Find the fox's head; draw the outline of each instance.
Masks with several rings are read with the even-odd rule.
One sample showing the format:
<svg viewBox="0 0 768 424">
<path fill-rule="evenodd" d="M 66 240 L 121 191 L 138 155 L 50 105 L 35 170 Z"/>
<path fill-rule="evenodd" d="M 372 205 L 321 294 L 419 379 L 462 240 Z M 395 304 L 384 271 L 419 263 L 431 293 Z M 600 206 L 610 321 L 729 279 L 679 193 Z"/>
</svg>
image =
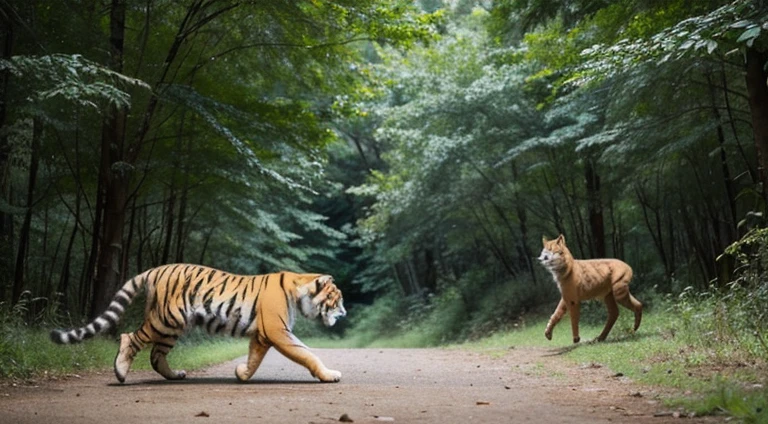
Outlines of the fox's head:
<svg viewBox="0 0 768 424">
<path fill-rule="evenodd" d="M 555 240 L 548 240 L 546 237 L 542 237 L 543 248 L 538 259 L 542 265 L 549 269 L 554 270 L 562 268 L 571 260 L 572 256 L 566 245 L 564 235 L 560 234 Z"/>
</svg>

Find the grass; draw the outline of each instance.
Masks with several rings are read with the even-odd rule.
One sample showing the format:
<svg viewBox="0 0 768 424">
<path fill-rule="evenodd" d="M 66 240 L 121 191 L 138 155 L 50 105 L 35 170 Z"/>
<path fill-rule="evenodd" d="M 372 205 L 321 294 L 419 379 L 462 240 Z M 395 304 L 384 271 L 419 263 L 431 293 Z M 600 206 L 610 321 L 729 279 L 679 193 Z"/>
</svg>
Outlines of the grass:
<svg viewBox="0 0 768 424">
<path fill-rule="evenodd" d="M 56 345 L 50 341 L 47 330 L 3 327 L 0 337 L 0 379 L 31 379 L 66 375 L 92 370 L 111 370 L 118 347 L 117 342 L 104 337 L 97 337 L 80 344 L 68 345 Z M 248 341 L 243 339 L 216 338 L 193 335 L 188 343 L 181 340 L 169 355 L 169 363 L 176 369 L 195 370 L 236 358 L 248 354 Z M 144 349 L 135 359 L 132 370 L 151 370 L 149 359 L 150 349 Z"/>
<path fill-rule="evenodd" d="M 462 343 L 460 347 L 481 350 L 507 349 L 511 346 L 562 348 L 566 359 L 578 363 L 598 363 L 643 384 L 679 389 L 685 396 L 667 399 L 670 405 L 683 407 L 700 415 L 725 412 L 747 423 L 768 422 L 768 389 L 768 365 L 764 359 L 744 356 L 736 347 L 721 343 L 691 342 L 692 338 L 706 339 L 711 334 L 687 335 L 677 316 L 669 310 L 645 314 L 642 325 L 636 334 L 631 332 L 632 320 L 631 314 L 623 313 L 606 341 L 601 343 L 592 340 L 602 331 L 602 325 L 585 323 L 580 326 L 581 344 L 572 345 L 570 327 L 567 318 L 556 327 L 552 341 L 547 341 L 543 336 L 546 320 L 538 320 L 517 330 L 498 333 L 483 339 Z"/>
<path fill-rule="evenodd" d="M 374 348 L 410 348 L 439 346 L 478 350 L 492 354 L 505 351 L 510 347 L 544 347 L 564 350 L 564 359 L 579 363 L 598 363 L 643 384 L 673 388 L 687 395 L 666 400 L 673 406 L 681 406 L 700 415 L 725 412 L 746 423 L 768 422 L 768 354 L 739 347 L 751 343 L 742 336 L 741 342 L 712 326 L 711 314 L 706 306 L 700 306 L 687 316 L 672 308 L 663 306 L 644 314 L 642 326 L 636 334 L 631 332 L 632 316 L 624 310 L 606 342 L 599 343 L 592 341 L 601 331 L 604 314 L 593 307 L 583 318 L 580 328 L 582 342 L 577 345 L 571 344 L 571 334 L 567 316 L 555 330 L 552 342 L 542 336 L 546 321 L 543 317 L 522 321 L 511 331 L 501 331 L 480 339 L 449 345 L 441 342 L 435 330 L 428 325 L 417 325 L 386 337 L 375 337 L 367 332 L 350 328 L 345 338 L 308 332 L 302 339 L 313 348 L 369 347 Z M 118 343 L 105 338 L 97 338 L 78 345 L 59 346 L 50 342 L 47 331 L 30 329 L 23 326 L 2 325 L 0 329 L 0 378 L 23 379 L 70 374 L 94 369 L 111 370 Z M 208 337 L 194 333 L 181 339 L 168 358 L 174 368 L 192 370 L 223 362 L 247 354 L 247 340 Z M 150 369 L 148 348 L 136 358 L 133 369 Z"/>
</svg>

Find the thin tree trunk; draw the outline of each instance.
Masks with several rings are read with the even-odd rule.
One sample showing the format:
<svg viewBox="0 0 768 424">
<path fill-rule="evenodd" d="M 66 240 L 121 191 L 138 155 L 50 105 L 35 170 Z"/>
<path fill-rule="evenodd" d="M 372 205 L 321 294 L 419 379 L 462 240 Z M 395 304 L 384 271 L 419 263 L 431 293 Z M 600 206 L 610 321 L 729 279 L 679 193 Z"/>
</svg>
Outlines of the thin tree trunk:
<svg viewBox="0 0 768 424">
<path fill-rule="evenodd" d="M 716 128 L 716 132 L 720 153 L 720 162 L 723 181 L 726 193 L 728 208 L 730 215 L 730 225 L 728 227 L 728 234 L 729 244 L 735 240 L 736 234 L 736 224 L 738 221 L 736 205 L 736 194 L 727 159 L 727 155 L 725 145 L 725 132 L 722 126 L 720 113 L 717 106 L 716 97 L 716 86 L 712 83 L 710 74 L 708 72 L 707 78 L 713 117 L 717 124 Z"/>
<path fill-rule="evenodd" d="M 759 51 L 754 47 L 748 47 L 746 51 L 746 85 L 748 93 L 755 147 L 757 153 L 758 173 L 762 186 L 763 199 L 768 203 L 768 86 L 766 82 L 768 77 L 765 67 L 768 56 L 765 51 Z"/>
<path fill-rule="evenodd" d="M 166 212 L 166 217 L 164 226 L 165 228 L 164 241 L 161 259 L 162 264 L 167 264 L 170 256 L 170 249 L 172 242 L 174 224 L 175 206 L 176 195 L 175 190 L 175 182 L 171 182 L 170 192 L 167 204 L 167 208 L 163 208 Z"/>
<path fill-rule="evenodd" d="M 125 158 L 125 127 L 126 111 L 111 104 L 109 114 L 102 127 L 102 138 L 100 171 L 101 185 L 104 190 L 103 203 L 103 222 L 101 227 L 94 227 L 100 234 L 100 246 L 97 264 L 96 275 L 93 286 L 93 300 L 89 315 L 93 319 L 107 308 L 121 280 L 121 271 L 123 248 L 123 233 L 128 192 L 129 172 L 122 163 Z M 124 48 L 126 0 L 112 0 L 110 16 L 111 69 L 122 73 Z"/>
<path fill-rule="evenodd" d="M 523 199 L 521 199 L 519 191 L 515 190 L 514 196 L 515 200 L 516 210 L 518 216 L 520 233 L 520 244 L 525 262 L 534 284 L 537 284 L 537 279 L 534 265 L 532 252 L 527 242 L 528 238 L 527 214 Z M 515 162 L 512 161 L 511 166 L 514 180 L 517 182 L 519 176 Z"/>
<path fill-rule="evenodd" d="M 11 214 L 5 212 L 0 207 L 0 274 L 5 275 L 10 274 L 12 267 L 11 259 L 13 250 L 13 218 Z M 9 161 L 10 148 L 7 135 L 4 131 L 0 131 L 0 203 L 10 203 L 10 166 Z M 11 59 L 14 36 L 12 23 L 8 14 L 0 13 L 1 24 L 0 29 L 0 57 L 6 60 Z M 11 77 L 9 69 L 0 70 L 0 128 L 4 128 L 6 124 L 8 108 L 7 108 L 9 97 L 8 93 L 9 81 Z M 0 284 L 0 303 L 6 299 L 5 284 Z"/>
<path fill-rule="evenodd" d="M 34 192 L 36 184 L 39 162 L 39 155 L 42 133 L 42 124 L 38 119 L 34 119 L 32 126 L 31 160 L 30 162 L 25 215 L 19 235 L 19 243 L 17 252 L 12 293 L 12 304 L 18 302 L 24 289 L 24 283 L 26 263 L 28 252 L 31 224 L 34 202 Z"/>
<path fill-rule="evenodd" d="M 585 172 L 589 221 L 591 234 L 590 241 L 590 249 L 595 257 L 602 258 L 606 257 L 604 220 L 601 193 L 600 178 L 595 169 L 595 164 L 591 158 L 585 159 Z"/>
</svg>

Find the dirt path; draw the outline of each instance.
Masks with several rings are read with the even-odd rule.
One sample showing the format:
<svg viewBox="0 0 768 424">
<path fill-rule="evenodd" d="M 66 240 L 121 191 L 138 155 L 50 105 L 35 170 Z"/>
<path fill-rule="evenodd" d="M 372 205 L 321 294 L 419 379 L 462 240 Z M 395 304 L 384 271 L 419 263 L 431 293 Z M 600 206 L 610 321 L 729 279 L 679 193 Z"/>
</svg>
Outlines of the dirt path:
<svg viewBox="0 0 768 424">
<path fill-rule="evenodd" d="M 518 348 L 494 356 L 465 350 L 421 349 L 317 349 L 317 353 L 329 367 L 343 372 L 342 382 L 335 384 L 316 383 L 305 370 L 272 350 L 250 383 L 237 383 L 234 377 L 234 366 L 245 358 L 189 374 L 186 381 L 168 382 L 153 372 L 131 372 L 125 384 L 118 384 L 110 371 L 38 384 L 0 387 L 0 423 L 129 423 L 133 422 L 184 423 L 196 422 L 303 423 L 332 423 L 345 414 L 356 423 L 398 422 L 403 423 L 464 423 L 468 422 L 563 423 L 702 423 L 718 422 L 715 418 L 673 418 L 650 389 L 635 384 L 607 369 L 595 365 L 581 366 L 569 363 L 550 350 Z"/>
</svg>

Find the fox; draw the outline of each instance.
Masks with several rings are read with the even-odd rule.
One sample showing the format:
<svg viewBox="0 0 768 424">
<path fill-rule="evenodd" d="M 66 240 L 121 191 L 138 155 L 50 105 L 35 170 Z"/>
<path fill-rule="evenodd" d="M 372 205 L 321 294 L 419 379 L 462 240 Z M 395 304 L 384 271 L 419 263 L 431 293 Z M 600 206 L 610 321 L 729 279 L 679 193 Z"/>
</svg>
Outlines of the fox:
<svg viewBox="0 0 768 424">
<path fill-rule="evenodd" d="M 597 338 L 597 341 L 605 341 L 619 315 L 617 303 L 634 312 L 634 332 L 639 328 L 642 318 L 643 305 L 629 292 L 629 284 L 633 276 L 632 268 L 626 263 L 620 260 L 607 258 L 587 260 L 575 260 L 566 244 L 564 235 L 560 234 L 556 239 L 552 240 L 542 237 L 543 248 L 538 260 L 552 275 L 562 296 L 558 305 L 548 321 L 544 334 L 547 339 L 551 341 L 553 329 L 562 318 L 567 311 L 570 315 L 573 343 L 580 343 L 579 330 L 580 302 L 592 299 L 601 299 L 606 306 L 608 313 L 607 321 L 603 330 Z"/>
</svg>

